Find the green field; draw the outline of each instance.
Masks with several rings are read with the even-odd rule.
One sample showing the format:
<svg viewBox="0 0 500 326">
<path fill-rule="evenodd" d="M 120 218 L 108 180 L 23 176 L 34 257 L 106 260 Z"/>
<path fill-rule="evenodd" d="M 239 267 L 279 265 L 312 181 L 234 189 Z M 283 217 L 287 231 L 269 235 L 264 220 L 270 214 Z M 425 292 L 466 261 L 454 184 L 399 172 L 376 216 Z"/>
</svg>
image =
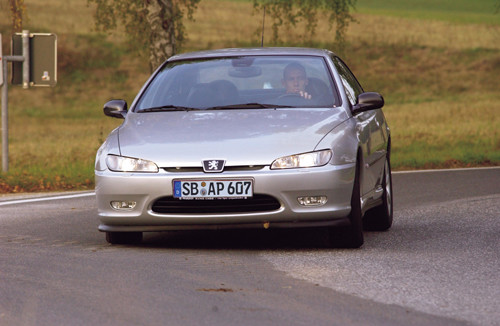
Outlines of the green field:
<svg viewBox="0 0 500 326">
<path fill-rule="evenodd" d="M 354 15 L 357 21 L 349 26 L 346 48 L 341 54 L 367 90 L 379 91 L 386 99 L 385 112 L 391 128 L 393 149 L 392 163 L 395 170 L 406 169 L 500 165 L 500 108 L 500 14 L 494 14 L 495 0 L 420 0 L 406 1 L 388 0 L 358 0 Z M 9 113 L 10 169 L 8 173 L 0 173 L 0 193 L 93 188 L 93 162 L 96 150 L 109 132 L 122 121 L 105 117 L 102 113 L 102 104 L 112 98 L 123 98 L 130 102 L 149 75 L 147 60 L 125 45 L 123 30 L 110 35 L 100 35 L 93 30 L 92 8 L 87 6 L 87 0 L 25 0 L 29 18 L 23 27 L 33 32 L 55 32 L 58 36 L 58 85 L 52 89 L 35 89 L 25 90 L 9 85 Z M 229 47 L 260 46 L 260 36 L 256 32 L 261 24 L 260 15 L 252 15 L 252 1 L 226 1 L 202 0 L 195 14 L 195 21 L 186 23 L 188 38 L 183 51 Z M 324 47 L 335 51 L 333 32 L 320 23 L 315 39 L 306 38 L 302 25 L 287 29 L 281 36 L 282 45 Z M 3 51 L 6 55 L 10 50 L 9 40 L 10 30 L 7 4 L 0 3 L 0 31 L 3 36 Z M 266 27 L 266 37 L 271 35 L 270 25 Z"/>
<path fill-rule="evenodd" d="M 491 24 L 496 25 L 500 24 L 498 17 L 492 14 L 495 9 L 495 0 L 414 0 L 410 1 L 390 0 L 358 0 L 358 12 L 362 13 L 389 16 L 418 19 L 421 20 L 437 20 L 461 24 Z"/>
</svg>

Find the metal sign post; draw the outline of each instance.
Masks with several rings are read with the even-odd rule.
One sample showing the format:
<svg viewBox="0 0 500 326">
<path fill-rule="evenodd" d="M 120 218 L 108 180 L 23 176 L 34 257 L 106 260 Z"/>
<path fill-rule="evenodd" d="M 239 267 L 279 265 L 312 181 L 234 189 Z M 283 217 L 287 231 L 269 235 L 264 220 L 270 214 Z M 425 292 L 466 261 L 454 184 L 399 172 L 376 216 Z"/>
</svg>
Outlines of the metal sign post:
<svg viewBox="0 0 500 326">
<path fill-rule="evenodd" d="M 21 84 L 24 89 L 28 89 L 32 86 L 53 87 L 57 84 L 57 38 L 55 34 L 41 33 L 30 34 L 28 30 L 23 30 L 23 32 L 14 35 L 12 41 L 12 51 L 13 55 L 2 57 L 2 52 L 1 33 L 0 36 L 0 84 L 2 86 L 1 111 L 2 160 L 2 168 L 3 172 L 7 172 L 9 168 L 8 152 L 8 83 L 7 62 L 13 62 L 12 80 L 13 84 Z"/>
<path fill-rule="evenodd" d="M 3 69 L 2 52 L 2 36 L 0 33 L 0 86 L 4 85 L 3 84 Z"/>
<path fill-rule="evenodd" d="M 29 42 L 23 42 L 23 56 L 3 56 L 2 62 L 3 66 L 3 79 L 1 108 L 2 136 L 2 168 L 3 172 L 7 172 L 9 168 L 8 152 L 8 100 L 7 63 L 8 61 L 17 62 L 26 62 L 26 54 L 29 58 Z M 23 38 L 29 38 L 29 31 L 23 31 Z M 23 78 L 26 77 L 25 81 L 27 86 L 29 83 L 29 75 L 23 76 Z"/>
</svg>

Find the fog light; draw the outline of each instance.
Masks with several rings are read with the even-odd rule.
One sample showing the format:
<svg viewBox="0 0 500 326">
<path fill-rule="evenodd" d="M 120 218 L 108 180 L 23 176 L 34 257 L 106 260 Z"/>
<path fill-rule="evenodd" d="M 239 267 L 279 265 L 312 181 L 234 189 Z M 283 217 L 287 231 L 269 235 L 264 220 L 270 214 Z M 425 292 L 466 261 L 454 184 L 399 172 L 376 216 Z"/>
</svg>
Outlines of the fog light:
<svg viewBox="0 0 500 326">
<path fill-rule="evenodd" d="M 299 203 L 304 206 L 321 206 L 327 203 L 327 197 L 325 196 L 308 196 L 306 197 L 299 197 L 297 198 Z"/>
<path fill-rule="evenodd" d="M 116 210 L 131 210 L 135 208 L 136 204 L 136 202 L 134 201 L 111 201 L 111 207 Z"/>
</svg>

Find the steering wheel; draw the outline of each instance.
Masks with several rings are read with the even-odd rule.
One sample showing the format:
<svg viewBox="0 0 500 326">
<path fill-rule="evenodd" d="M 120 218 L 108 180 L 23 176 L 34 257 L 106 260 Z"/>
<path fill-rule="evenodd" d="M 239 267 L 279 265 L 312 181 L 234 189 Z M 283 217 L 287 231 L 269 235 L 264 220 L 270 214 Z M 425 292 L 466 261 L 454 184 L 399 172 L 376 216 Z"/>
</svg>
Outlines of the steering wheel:
<svg viewBox="0 0 500 326">
<path fill-rule="evenodd" d="M 277 98 L 280 99 L 289 99 L 300 98 L 304 99 L 300 94 L 296 93 L 286 93 L 281 95 Z"/>
</svg>

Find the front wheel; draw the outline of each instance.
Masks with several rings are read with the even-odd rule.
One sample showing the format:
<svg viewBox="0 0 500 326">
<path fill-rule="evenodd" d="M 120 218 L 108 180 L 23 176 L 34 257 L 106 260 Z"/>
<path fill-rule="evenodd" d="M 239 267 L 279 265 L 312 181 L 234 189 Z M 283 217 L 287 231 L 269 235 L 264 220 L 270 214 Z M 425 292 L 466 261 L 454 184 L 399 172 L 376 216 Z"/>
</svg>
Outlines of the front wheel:
<svg viewBox="0 0 500 326">
<path fill-rule="evenodd" d="M 372 231 L 385 231 L 389 229 L 392 225 L 393 219 L 393 199 L 392 180 L 390 162 L 387 157 L 385 164 L 382 186 L 383 187 L 382 204 L 370 210 L 365 214 L 364 223 L 364 229 Z"/>
<path fill-rule="evenodd" d="M 140 243 L 142 240 L 142 232 L 106 232 L 106 241 L 111 244 L 123 244 Z"/>
<path fill-rule="evenodd" d="M 329 229 L 329 240 L 331 246 L 347 248 L 358 248 L 362 246 L 364 242 L 362 217 L 361 202 L 360 171 L 359 163 L 356 168 L 355 176 L 351 200 L 351 211 L 349 215 L 350 225 L 345 227 L 333 227 Z"/>
</svg>

